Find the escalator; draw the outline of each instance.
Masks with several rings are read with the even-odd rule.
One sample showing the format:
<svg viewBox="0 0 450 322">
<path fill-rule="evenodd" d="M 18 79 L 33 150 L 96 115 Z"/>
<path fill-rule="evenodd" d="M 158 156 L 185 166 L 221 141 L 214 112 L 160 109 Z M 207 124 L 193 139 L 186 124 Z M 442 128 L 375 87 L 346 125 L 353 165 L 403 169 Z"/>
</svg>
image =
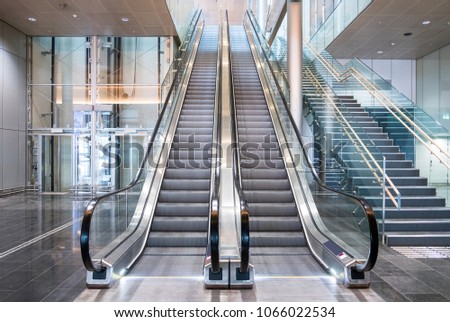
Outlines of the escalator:
<svg viewBox="0 0 450 322">
<path fill-rule="evenodd" d="M 200 12 L 193 19 L 189 33 L 190 40 L 185 42 L 168 73 L 170 90 L 138 173 L 134 181 L 126 187 L 93 199 L 85 211 L 80 239 L 82 258 L 88 271 L 87 286 L 93 288 L 107 288 L 112 286 L 117 279 L 126 274 L 140 276 L 157 275 L 174 276 L 195 274 L 204 263 L 209 240 L 210 202 L 213 187 L 211 177 L 215 175 L 212 165 L 213 157 L 211 150 L 217 130 L 217 104 L 216 89 L 217 83 L 219 30 L 217 26 L 205 26 Z"/>
<path fill-rule="evenodd" d="M 238 133 L 241 157 L 241 172 L 244 192 L 249 206 L 249 211 L 252 216 L 250 224 L 252 250 L 258 247 L 260 252 L 269 251 L 274 247 L 297 247 L 306 245 L 306 240 L 302 231 L 297 209 L 280 149 L 253 58 L 244 29 L 240 26 L 233 26 L 230 28 L 231 38 L 233 76 L 235 87 L 235 97 Z"/>
<path fill-rule="evenodd" d="M 378 251 L 378 236 L 377 225 L 372 209 L 364 199 L 327 187 L 320 179 L 311 160 L 315 147 L 304 143 L 304 137 L 297 128 L 289 108 L 289 85 L 276 59 L 251 13 L 247 12 L 243 26 L 232 26 L 230 44 L 235 107 L 243 191 L 247 200 L 249 209 L 251 260 L 257 274 L 276 274 L 294 276 L 309 276 L 319 274 L 320 267 L 341 280 L 348 287 L 368 287 L 370 283 L 370 271 L 375 264 Z"/>
<path fill-rule="evenodd" d="M 154 219 L 148 241 L 148 246 L 161 248 L 174 247 L 188 247 L 201 248 L 200 252 L 204 252 L 207 244 L 210 193 L 211 163 L 209 150 L 213 139 L 214 114 L 215 100 L 218 30 L 217 26 L 207 26 L 204 30 L 188 86 L 185 99 L 176 130 L 157 203 Z"/>
</svg>

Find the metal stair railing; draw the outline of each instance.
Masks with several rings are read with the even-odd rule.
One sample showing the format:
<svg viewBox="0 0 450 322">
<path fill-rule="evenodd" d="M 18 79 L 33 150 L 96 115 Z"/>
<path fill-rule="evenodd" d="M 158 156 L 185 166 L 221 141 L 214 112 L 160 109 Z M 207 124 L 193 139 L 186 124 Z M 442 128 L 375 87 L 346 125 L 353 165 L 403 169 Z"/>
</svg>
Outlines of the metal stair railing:
<svg viewBox="0 0 450 322">
<path fill-rule="evenodd" d="M 450 171 L 450 164 L 446 162 L 450 161 L 450 154 L 443 148 L 427 133 L 419 126 L 394 103 L 357 70 L 353 67 L 349 68 L 342 73 L 339 71 L 329 62 L 319 54 L 308 44 L 307 47 L 313 55 L 325 68 L 337 82 L 341 83 L 352 77 L 354 79 L 397 120 L 401 124 L 420 142 L 424 145 L 429 152 L 433 155 Z M 433 145 L 438 151 L 432 149 Z M 442 153 L 444 157 L 440 156 Z"/>
<path fill-rule="evenodd" d="M 395 207 L 399 209 L 401 208 L 401 194 L 398 189 L 380 165 L 364 143 L 351 124 L 346 118 L 337 106 L 332 97 L 328 94 L 310 69 L 306 66 L 307 75 L 319 90 L 327 99 L 329 101 L 329 105 L 333 108 L 333 113 L 336 117 L 336 119 L 347 136 L 352 142 L 378 182 L 383 188 Z M 390 186 L 383 186 L 383 176 Z M 396 196 L 392 194 L 389 188 L 393 190 Z M 365 153 L 366 153 L 370 161 L 366 158 Z M 371 166 L 371 160 L 375 167 Z M 377 174 L 378 171 L 380 175 Z"/>
</svg>

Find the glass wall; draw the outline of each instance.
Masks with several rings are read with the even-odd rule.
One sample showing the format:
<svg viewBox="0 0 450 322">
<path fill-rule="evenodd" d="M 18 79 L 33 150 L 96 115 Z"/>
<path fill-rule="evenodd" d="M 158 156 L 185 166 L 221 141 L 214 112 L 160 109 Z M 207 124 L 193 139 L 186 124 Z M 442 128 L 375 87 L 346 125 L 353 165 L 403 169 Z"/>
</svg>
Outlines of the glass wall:
<svg viewBox="0 0 450 322">
<path fill-rule="evenodd" d="M 372 0 L 309 0 L 309 18 L 308 16 L 310 26 L 308 31 L 310 36 L 305 40 L 309 39 L 311 44 L 319 51 L 324 50 L 333 40 L 337 38 L 344 29 L 364 10 L 374 1 Z"/>
<path fill-rule="evenodd" d="M 175 27 L 178 33 L 180 40 L 184 40 L 188 30 L 190 22 L 196 10 L 199 9 L 199 0 L 166 0 L 167 5 L 175 25 Z"/>
<path fill-rule="evenodd" d="M 127 185 L 136 172 L 149 137 L 157 120 L 160 98 L 160 85 L 172 61 L 173 49 L 173 39 L 162 37 L 35 37 L 30 39 L 31 47 L 30 57 L 31 71 L 28 81 L 29 97 L 29 133 L 32 138 L 33 162 L 32 178 L 42 191 L 106 191 Z"/>
</svg>

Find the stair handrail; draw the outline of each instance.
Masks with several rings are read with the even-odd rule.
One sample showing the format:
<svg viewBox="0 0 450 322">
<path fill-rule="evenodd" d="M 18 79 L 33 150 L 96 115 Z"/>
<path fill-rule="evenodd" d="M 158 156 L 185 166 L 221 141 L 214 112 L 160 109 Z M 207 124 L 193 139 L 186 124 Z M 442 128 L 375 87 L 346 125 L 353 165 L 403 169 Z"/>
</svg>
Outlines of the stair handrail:
<svg viewBox="0 0 450 322">
<path fill-rule="evenodd" d="M 379 241 L 378 234 L 378 224 L 373 210 L 369 203 L 365 199 L 343 191 L 337 190 L 327 186 L 319 177 L 309 156 L 309 154 L 305 145 L 301 134 L 297 126 L 293 126 L 295 134 L 300 144 L 308 166 L 315 181 L 322 189 L 334 192 L 347 197 L 360 205 L 364 209 L 370 232 L 370 238 L 369 253 L 365 262 L 366 263 L 357 263 L 355 269 L 357 272 L 370 271 L 374 266 L 378 256 L 378 245 Z M 277 88 L 283 101 L 283 105 L 292 124 L 296 123 L 288 106 L 286 98 L 276 77 L 275 72 L 270 63 L 269 65 L 270 70 L 276 82 Z M 262 41 L 256 31 L 256 29 L 250 13 L 247 9 L 247 15 L 259 41 L 260 45 Z M 268 62 L 268 58 L 264 50 L 263 53 Z"/>
<path fill-rule="evenodd" d="M 446 168 L 450 170 L 450 165 L 441 157 L 437 153 L 431 149 L 430 145 L 435 147 L 450 160 L 450 154 L 445 151 L 439 144 L 424 131 L 397 106 L 381 92 L 366 78 L 357 70 L 353 67 L 348 68 L 347 70 L 341 73 L 325 59 L 319 54 L 308 43 L 307 46 L 316 58 L 339 83 L 345 81 L 352 76 L 359 84 L 365 88 L 370 95 L 374 98 L 391 114 L 418 140 L 425 146 L 427 150 L 439 160 Z M 405 122 L 409 123 L 412 127 L 420 133 L 431 144 L 428 144 L 411 128 Z M 404 122 L 392 109 L 393 109 L 406 120 Z M 377 96 L 378 94 L 381 98 Z M 387 105 L 384 101 L 388 103 Z"/>
<path fill-rule="evenodd" d="M 372 69 L 359 58 L 355 57 L 352 61 L 354 61 L 358 63 L 370 73 L 374 74 L 393 89 L 400 95 L 410 102 L 410 105 L 405 105 L 398 103 L 394 98 L 392 101 L 393 104 L 401 109 L 402 112 L 406 114 L 410 118 L 414 119 L 414 115 L 410 115 L 412 114 L 406 110 L 408 107 L 412 107 L 418 110 L 422 113 L 426 115 L 431 119 L 438 125 L 442 127 L 448 134 L 448 130 L 443 127 L 439 122 L 434 119 L 426 112 L 420 107 L 416 105 L 408 98 L 402 93 L 395 88 L 392 84 L 387 82 L 385 79 Z M 426 128 L 427 126 L 419 119 L 414 121 L 415 123 L 422 126 Z M 365 74 L 361 70 L 352 63 L 352 67 L 361 74 Z M 376 88 L 375 81 L 369 81 L 366 75 L 365 77 L 368 82 Z M 384 91 L 380 89 L 381 93 Z"/>
<path fill-rule="evenodd" d="M 336 120 L 340 123 L 341 127 L 355 146 L 369 168 L 379 183 L 382 185 L 383 181 L 377 174 L 376 171 L 377 170 L 384 176 L 390 187 L 394 191 L 397 196 L 397 198 L 394 197 L 388 187 L 384 186 L 383 188 L 397 209 L 401 209 L 401 194 L 398 189 L 387 174 L 385 172 L 378 163 L 373 155 L 356 132 L 350 122 L 346 118 L 330 96 L 325 90 L 310 69 L 306 67 L 310 80 L 312 80 L 316 87 L 319 88 L 329 101 L 334 110 L 334 115 L 338 115 L 343 120 L 344 124 L 341 123 L 337 117 Z M 376 166 L 376 170 L 372 167 L 370 163 L 365 156 L 363 152 L 359 148 L 352 138 L 352 136 L 348 133 L 347 129 L 351 129 L 350 130 L 364 151 L 368 155 L 370 159 Z"/>
<path fill-rule="evenodd" d="M 220 221 L 220 187 L 221 171 L 220 162 L 222 155 L 222 149 L 220 148 L 221 140 L 221 128 L 222 124 L 221 120 L 222 116 L 222 68 L 223 70 L 222 61 L 223 44 L 222 35 L 222 25 L 221 23 L 219 28 L 218 51 L 216 73 L 216 82 L 214 114 L 214 121 L 212 159 L 214 162 L 212 163 L 211 184 L 209 231 L 209 241 L 211 264 L 211 273 L 220 273 L 220 247 L 219 249 L 220 235 L 219 227 Z"/>
<path fill-rule="evenodd" d="M 236 103 L 235 98 L 234 77 L 232 71 L 231 49 L 230 34 L 230 28 L 228 15 L 228 11 L 226 11 L 227 31 L 227 35 L 229 44 L 228 49 L 228 59 L 229 63 L 228 66 L 230 77 L 230 100 L 231 118 L 233 153 L 233 177 L 236 189 L 239 197 L 240 203 L 239 207 L 240 211 L 241 227 L 241 251 L 240 273 L 247 273 L 249 269 L 249 265 L 250 233 L 249 219 L 250 213 L 248 203 L 243 190 L 241 171 L 240 149 L 238 132 Z"/>
<path fill-rule="evenodd" d="M 143 181 L 142 176 L 153 150 L 154 143 L 157 137 L 158 130 L 162 123 L 162 121 L 170 103 L 171 94 L 174 90 L 177 77 L 179 77 L 181 73 L 180 68 L 176 68 L 174 80 L 167 94 L 166 99 L 155 126 L 148 144 L 146 152 L 141 162 L 138 170 L 133 180 L 128 185 L 124 187 L 93 198 L 91 199 L 86 207 L 84 212 L 80 234 L 80 247 L 83 263 L 86 269 L 90 271 L 101 273 L 105 271 L 105 267 L 101 265 L 93 263 L 90 251 L 90 228 L 93 215 L 97 206 L 103 199 L 128 191 Z M 202 15 L 202 10 L 200 10 L 195 13 L 191 22 L 190 29 L 195 29 L 199 22 Z M 172 64 L 178 64 L 177 57 Z M 188 42 L 192 41 L 192 37 Z"/>
</svg>

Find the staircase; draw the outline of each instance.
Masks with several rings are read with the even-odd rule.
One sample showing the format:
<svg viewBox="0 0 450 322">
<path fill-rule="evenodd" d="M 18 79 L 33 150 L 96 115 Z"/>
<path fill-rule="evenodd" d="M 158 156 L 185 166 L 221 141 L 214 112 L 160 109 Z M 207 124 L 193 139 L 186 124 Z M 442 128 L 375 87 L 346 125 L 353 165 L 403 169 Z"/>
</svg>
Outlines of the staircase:
<svg viewBox="0 0 450 322">
<path fill-rule="evenodd" d="M 175 135 L 170 152 L 170 156 L 166 168 L 148 241 L 148 246 L 157 248 L 162 252 L 174 253 L 167 248 L 190 247 L 204 253 L 203 249 L 207 247 L 207 238 L 210 196 L 210 184 L 211 170 L 208 146 L 212 141 L 214 119 L 218 34 L 218 27 L 212 26 L 205 26 L 195 61 Z"/>
<path fill-rule="evenodd" d="M 381 120 L 388 117 L 372 109 L 365 109 L 353 96 L 343 94 L 335 95 L 328 87 L 312 64 L 306 64 L 329 94 L 333 94 L 333 99 L 341 110 L 346 119 L 351 120 L 351 124 L 362 137 L 376 157 L 378 163 L 382 166 L 382 155 L 386 158 L 386 172 L 401 193 L 401 209 L 396 209 L 390 199 L 386 198 L 385 228 L 387 244 L 393 246 L 450 246 L 450 208 L 446 208 L 446 199 L 436 196 L 436 189 L 428 185 L 427 178 L 421 177 L 419 169 L 414 168 L 413 162 L 407 157 L 411 155 L 411 139 L 398 129 L 389 128 L 389 123 Z M 333 147 L 341 144 L 342 148 L 338 156 L 334 156 L 336 161 L 340 165 L 342 174 L 345 178 L 341 184 L 341 188 L 362 196 L 371 204 L 380 222 L 380 233 L 381 231 L 382 205 L 381 188 L 367 168 L 361 166 L 362 160 L 354 147 L 350 144 L 346 144 L 346 139 L 341 126 L 326 107 L 325 99 L 312 94 L 316 92 L 316 86 L 308 79 L 304 78 L 304 93 L 308 102 L 309 109 L 305 111 L 305 115 L 311 124 L 315 124 L 319 132 L 316 136 L 316 140 L 325 136 L 334 137 L 331 143 Z M 327 178 L 327 184 L 336 185 L 335 179 L 336 175 Z M 329 158 L 326 164 L 331 164 Z M 403 148 L 402 152 L 399 143 Z"/>
<path fill-rule="evenodd" d="M 306 241 L 302 229 L 292 191 L 267 105 L 250 48 L 244 30 L 242 26 L 230 26 L 233 75 L 237 116 L 238 135 L 241 157 L 241 174 L 243 181 L 243 189 L 249 205 L 250 217 L 250 239 L 251 249 L 254 253 L 256 247 L 264 253 L 274 248 L 284 247 L 285 252 L 288 247 L 306 246 Z"/>
</svg>

